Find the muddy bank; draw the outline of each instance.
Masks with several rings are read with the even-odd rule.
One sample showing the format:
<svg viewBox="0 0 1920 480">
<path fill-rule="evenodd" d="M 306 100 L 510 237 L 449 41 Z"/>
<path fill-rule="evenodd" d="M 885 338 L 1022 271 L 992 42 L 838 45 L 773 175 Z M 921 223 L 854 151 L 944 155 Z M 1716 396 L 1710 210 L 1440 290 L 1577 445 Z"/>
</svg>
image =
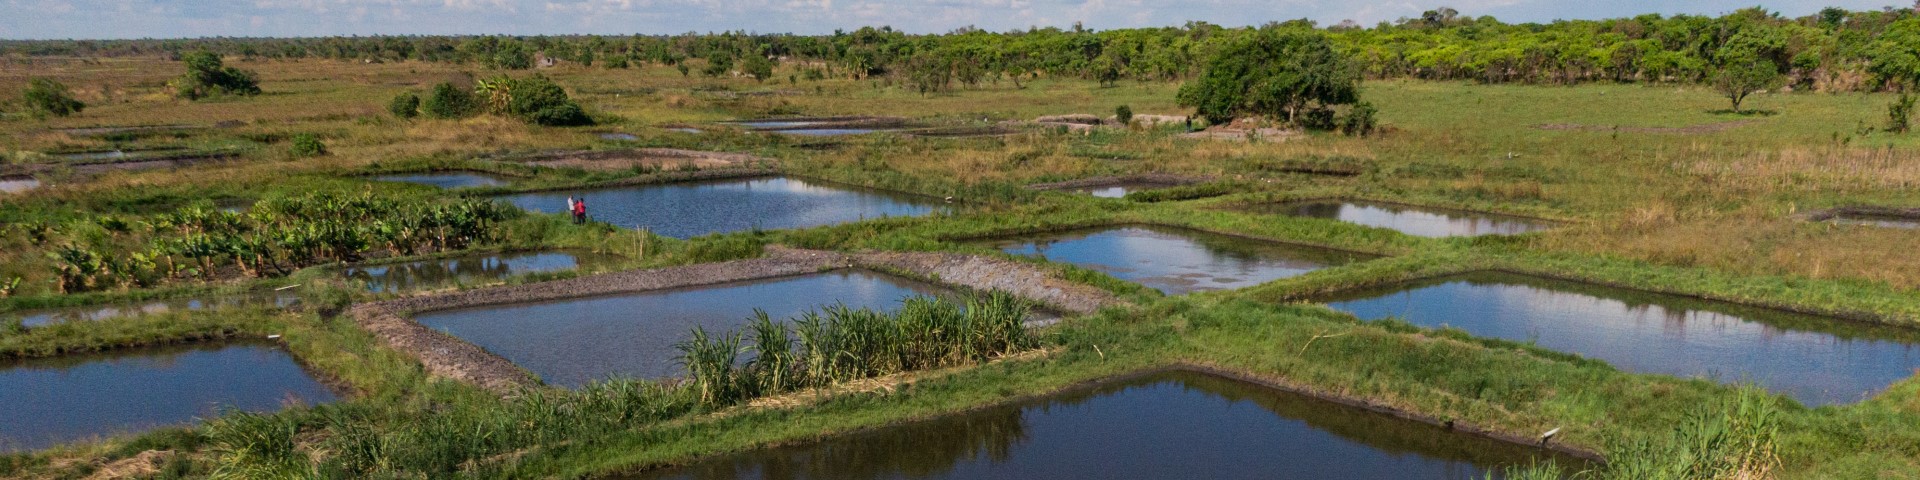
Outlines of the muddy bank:
<svg viewBox="0 0 1920 480">
<path fill-rule="evenodd" d="M 1059 190 L 1103 187 L 1121 185 L 1150 185 L 1158 187 L 1170 187 L 1187 185 L 1211 181 L 1210 177 L 1191 176 L 1157 173 L 1096 177 L 1061 182 L 1045 183 L 1028 185 L 1028 188 L 1038 190 Z"/>
<path fill-rule="evenodd" d="M 1878 206 L 1844 206 L 1829 209 L 1812 211 L 1798 216 L 1803 219 L 1809 221 L 1827 221 L 1853 218 L 1882 219 L 1892 221 L 1901 221 L 1913 223 L 1920 227 L 1920 207 L 1912 208 L 1905 208 Z"/>
<path fill-rule="evenodd" d="M 774 164 L 774 160 L 749 154 L 664 148 L 641 148 L 626 150 L 560 152 L 540 154 L 508 160 L 522 165 L 553 168 L 570 168 L 594 171 L 606 171 L 629 170 L 639 168 L 666 169 L 681 169 L 690 168 L 711 169 Z"/>
<path fill-rule="evenodd" d="M 426 327 L 410 319 L 413 314 L 431 311 L 556 300 L 711 285 L 804 274 L 843 268 L 867 267 L 979 290 L 1003 290 L 1071 313 L 1090 313 L 1102 307 L 1122 303 L 1110 293 L 1054 277 L 1042 267 L 1010 260 L 948 253 L 891 252 L 846 254 L 771 246 L 763 258 L 596 275 L 532 284 L 495 287 L 356 305 L 349 310 L 350 317 L 392 347 L 416 358 L 433 375 L 471 383 L 502 394 L 540 384 L 532 374 L 503 358 L 474 345 Z"/>
</svg>

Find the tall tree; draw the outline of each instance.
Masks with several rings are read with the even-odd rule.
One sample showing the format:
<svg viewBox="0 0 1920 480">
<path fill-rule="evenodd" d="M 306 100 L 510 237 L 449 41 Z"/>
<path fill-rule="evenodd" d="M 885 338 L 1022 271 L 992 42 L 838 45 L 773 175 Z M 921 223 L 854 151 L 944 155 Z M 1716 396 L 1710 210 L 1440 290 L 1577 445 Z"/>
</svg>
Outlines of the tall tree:
<svg viewBox="0 0 1920 480">
<path fill-rule="evenodd" d="M 1281 31 L 1261 31 L 1231 44 L 1214 54 L 1199 77 L 1183 86 L 1176 97 L 1180 104 L 1197 108 L 1199 115 L 1214 123 L 1225 123 L 1243 115 L 1280 119 L 1295 125 L 1315 111 L 1328 111 L 1336 105 L 1349 105 L 1358 101 L 1359 72 L 1345 57 L 1337 53 L 1323 34 L 1296 30 Z"/>
</svg>

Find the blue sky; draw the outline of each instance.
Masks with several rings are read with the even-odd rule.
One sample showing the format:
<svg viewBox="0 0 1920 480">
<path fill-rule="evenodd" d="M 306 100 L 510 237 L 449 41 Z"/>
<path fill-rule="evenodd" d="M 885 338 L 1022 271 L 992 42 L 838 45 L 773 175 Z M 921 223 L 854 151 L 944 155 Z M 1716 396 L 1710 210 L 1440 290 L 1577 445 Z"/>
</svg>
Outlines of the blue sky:
<svg viewBox="0 0 1920 480">
<path fill-rule="evenodd" d="M 1864 10 L 1913 4 L 1886 0 L 1805 0 L 1756 2 L 1752 0 L 1472 0 L 1438 1 L 1382 0 L 1197 0 L 1175 1 L 1115 0 L 375 0 L 0 0 L 0 39 L 85 38 L 158 38 L 220 36 L 309 36 L 395 34 L 663 34 L 733 30 L 814 34 L 881 24 L 916 33 L 943 32 L 970 25 L 996 32 L 1036 26 L 1070 26 L 1077 21 L 1096 29 L 1177 25 L 1193 20 L 1235 26 L 1306 17 L 1329 25 L 1349 18 L 1367 25 L 1414 15 L 1443 4 L 1469 15 L 1492 15 L 1507 21 L 1547 21 L 1566 18 L 1608 18 L 1650 13 L 1718 14 L 1757 4 L 1794 16 L 1810 14 L 1828 5 Z"/>
</svg>

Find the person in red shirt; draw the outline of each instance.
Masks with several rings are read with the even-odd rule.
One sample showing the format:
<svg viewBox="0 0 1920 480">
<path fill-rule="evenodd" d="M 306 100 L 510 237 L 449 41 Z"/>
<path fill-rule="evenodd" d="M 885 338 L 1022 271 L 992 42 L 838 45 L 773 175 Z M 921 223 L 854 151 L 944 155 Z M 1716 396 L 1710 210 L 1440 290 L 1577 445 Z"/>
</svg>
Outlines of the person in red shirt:
<svg viewBox="0 0 1920 480">
<path fill-rule="evenodd" d="M 586 222 L 587 214 L 586 205 L 584 197 L 582 197 L 574 201 L 574 208 L 573 215 L 576 224 L 583 224 Z"/>
</svg>

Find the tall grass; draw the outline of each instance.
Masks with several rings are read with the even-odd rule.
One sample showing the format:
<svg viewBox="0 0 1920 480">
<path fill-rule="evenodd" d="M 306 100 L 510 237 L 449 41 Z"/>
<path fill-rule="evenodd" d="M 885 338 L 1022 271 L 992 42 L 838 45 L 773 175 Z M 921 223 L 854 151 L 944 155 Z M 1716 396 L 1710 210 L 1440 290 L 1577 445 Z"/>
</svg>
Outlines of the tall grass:
<svg viewBox="0 0 1920 480">
<path fill-rule="evenodd" d="M 776 323 L 760 311 L 746 328 L 754 342 L 751 350 L 756 356 L 738 369 L 742 332 L 711 335 L 701 328 L 694 329 L 689 340 L 678 344 L 689 384 L 705 405 L 717 407 L 743 402 L 756 397 L 775 395 L 805 386 L 819 387 L 847 381 L 919 370 L 971 364 L 1034 347 L 1037 341 L 1023 327 L 1031 305 L 1010 294 L 996 291 L 958 303 L 937 298 L 917 297 L 906 299 L 898 312 L 890 313 L 837 305 L 801 314 L 790 326 Z"/>
</svg>

